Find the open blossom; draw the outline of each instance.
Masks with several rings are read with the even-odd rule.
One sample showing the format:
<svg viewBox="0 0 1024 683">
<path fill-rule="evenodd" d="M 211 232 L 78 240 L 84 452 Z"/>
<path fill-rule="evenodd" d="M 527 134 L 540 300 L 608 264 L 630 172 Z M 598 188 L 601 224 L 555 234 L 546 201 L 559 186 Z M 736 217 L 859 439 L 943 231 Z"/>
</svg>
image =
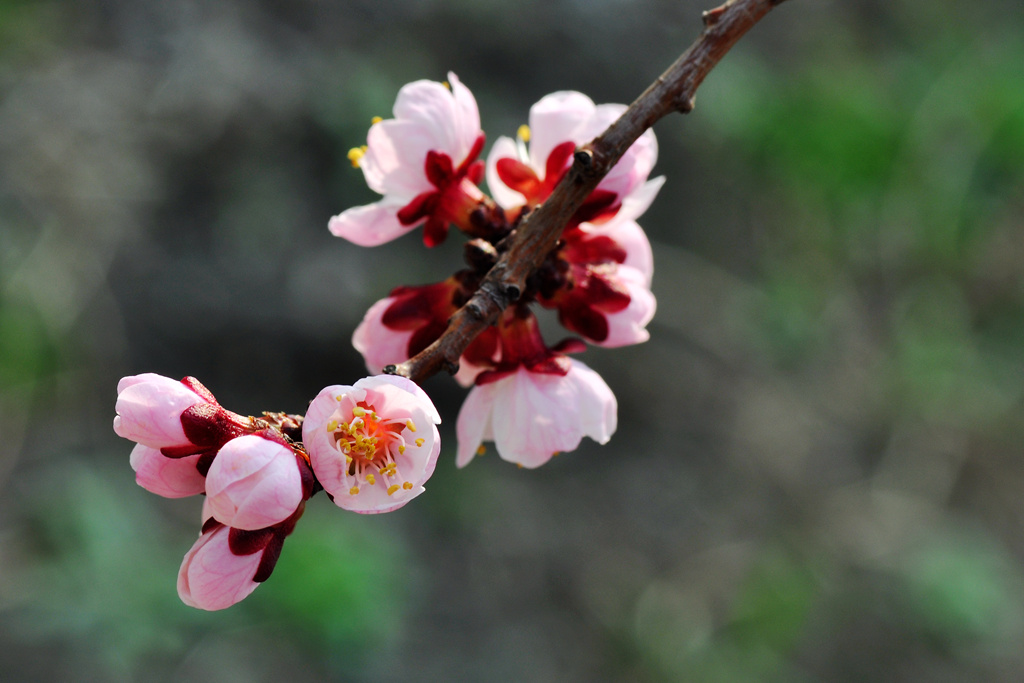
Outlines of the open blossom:
<svg viewBox="0 0 1024 683">
<path fill-rule="evenodd" d="M 387 512 L 400 507 L 424 491 L 423 484 L 433 472 L 440 449 L 439 434 L 436 425 L 440 423 L 440 417 L 426 393 L 412 381 L 399 376 L 382 375 L 361 379 L 351 386 L 327 386 L 310 404 L 303 426 L 303 440 L 317 479 L 339 507 L 361 513 Z"/>
<path fill-rule="evenodd" d="M 465 287 L 459 273 L 444 281 L 430 285 L 411 287 L 398 287 L 387 297 L 372 305 L 355 331 L 352 340 L 353 346 L 363 355 L 369 373 L 380 374 L 387 365 L 402 363 L 417 354 L 438 338 L 446 329 L 449 319 L 469 298 L 471 291 Z M 496 339 L 491 332 L 477 337 L 464 352 L 456 378 L 463 386 L 470 386 L 477 373 L 483 370 L 478 364 L 481 359 L 489 360 L 494 356 Z"/>
<path fill-rule="evenodd" d="M 501 360 L 477 377 L 475 386 L 466 397 L 457 419 L 456 430 L 458 439 L 457 464 L 461 468 L 471 461 L 483 441 L 493 441 L 501 458 L 529 468 L 539 467 L 558 452 L 575 450 L 585 435 L 602 444 L 609 440 L 617 426 L 617 403 L 611 390 L 597 373 L 564 354 L 583 350 L 586 346 L 577 339 L 568 339 L 550 349 L 544 344 L 536 317 L 525 306 L 517 305 L 506 310 L 497 325 L 501 341 Z"/>
<path fill-rule="evenodd" d="M 563 262 L 565 266 L 555 269 L 565 284 L 539 293 L 539 301 L 544 306 L 557 309 L 560 322 L 568 329 L 601 346 L 616 347 L 645 342 L 649 337 L 646 327 L 655 313 L 656 301 L 649 289 L 653 266 L 650 243 L 636 221 L 615 218 L 610 224 L 587 230 L 586 225 L 566 231 L 560 248 L 553 257 Z"/>
<path fill-rule="evenodd" d="M 483 441 L 493 441 L 500 458 L 530 468 L 535 468 L 545 463 L 558 452 L 575 450 L 585 435 L 600 443 L 607 443 L 616 429 L 617 405 L 614 395 L 600 376 L 581 362 L 565 358 L 569 365 L 565 374 L 532 371 L 522 365 L 514 372 L 495 381 L 474 387 L 466 398 L 457 419 L 456 430 L 458 437 L 457 465 L 462 468 L 471 461 Z"/>
<path fill-rule="evenodd" d="M 365 149 L 353 151 L 349 156 L 362 170 L 368 186 L 384 197 L 375 203 L 347 210 L 329 220 L 329 228 L 332 233 L 361 246 L 376 246 L 387 242 L 425 222 L 424 243 L 431 247 L 444 240 L 450 223 L 465 227 L 469 225 L 470 215 L 484 197 L 477 185 L 483 174 L 483 164 L 477 160 L 484 144 L 476 102 L 471 93 L 454 74 L 448 73 L 450 88 L 440 83 L 422 80 L 408 84 L 400 90 L 393 109 L 394 119 L 376 121 L 370 128 Z"/>
<path fill-rule="evenodd" d="M 178 576 L 177 587 L 180 599 L 189 606 L 210 611 L 224 609 L 244 599 L 262 582 L 268 578 L 276 565 L 286 536 L 290 534 L 303 511 L 301 504 L 291 517 L 279 524 L 268 528 L 248 531 L 229 527 L 212 518 L 205 521 L 200 537 L 184 557 Z"/>
<path fill-rule="evenodd" d="M 207 501 L 213 517 L 224 524 L 237 529 L 252 530 L 268 527 L 283 521 L 292 515 L 305 498 L 309 497 L 312 487 L 312 476 L 304 459 L 295 452 L 292 447 L 269 431 L 235 438 L 222 447 L 211 465 L 206 480 Z"/>
<path fill-rule="evenodd" d="M 488 157 L 486 174 L 489 187 L 496 202 L 507 210 L 525 206 L 532 207 L 546 200 L 571 165 L 576 147 L 589 142 L 620 116 L 626 107 L 620 104 L 595 105 L 591 99 L 579 92 L 565 91 L 547 95 L 530 108 L 528 132 L 518 143 L 507 137 L 498 137 Z M 653 132 L 647 129 L 601 181 L 577 213 L 574 222 L 601 221 L 614 216 L 621 206 L 637 193 L 650 193 L 647 179 L 657 159 L 657 142 Z M 523 145 L 525 136 L 530 140 L 528 148 Z"/>
</svg>

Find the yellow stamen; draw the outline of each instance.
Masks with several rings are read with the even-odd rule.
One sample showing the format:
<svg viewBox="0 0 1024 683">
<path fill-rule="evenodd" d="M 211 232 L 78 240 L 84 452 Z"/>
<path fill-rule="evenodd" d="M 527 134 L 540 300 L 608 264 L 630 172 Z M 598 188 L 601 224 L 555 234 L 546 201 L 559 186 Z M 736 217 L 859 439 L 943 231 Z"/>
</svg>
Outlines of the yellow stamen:
<svg viewBox="0 0 1024 683">
<path fill-rule="evenodd" d="M 326 428 L 328 433 L 329 432 L 333 432 L 337 429 L 338 425 L 337 421 L 332 420 L 328 423 Z"/>
<path fill-rule="evenodd" d="M 367 414 L 366 410 L 359 406 L 355 406 L 352 410 L 352 413 L 354 416 L 361 417 Z"/>
<path fill-rule="evenodd" d="M 368 474 L 367 477 L 367 482 L 371 485 L 375 485 L 375 478 L 373 474 Z"/>
<path fill-rule="evenodd" d="M 374 116 L 371 120 L 371 125 L 374 125 L 383 121 L 382 117 L 378 116 Z"/>
<path fill-rule="evenodd" d="M 529 126 L 523 123 L 517 130 L 517 137 L 524 142 L 530 142 L 531 132 Z"/>
<path fill-rule="evenodd" d="M 414 423 L 410 418 L 406 422 L 406 428 L 410 430 L 411 432 L 415 432 L 417 431 L 416 427 Z"/>
<path fill-rule="evenodd" d="M 422 447 L 426 439 L 422 438 L 417 438 L 415 441 L 417 447 Z"/>
<path fill-rule="evenodd" d="M 358 168 L 360 165 L 360 161 L 365 154 L 367 149 L 365 145 L 360 147 L 356 147 L 349 150 L 347 157 L 351 163 L 353 168 Z M 340 396 L 335 398 L 340 401 Z"/>
<path fill-rule="evenodd" d="M 476 450 L 476 455 L 481 456 L 487 453 L 486 448 L 483 444 L 482 445 L 481 443 Z"/>
<path fill-rule="evenodd" d="M 452 88 L 450 83 L 446 80 L 442 82 L 443 85 L 446 89 L 451 90 Z"/>
<path fill-rule="evenodd" d="M 398 448 L 398 450 L 400 454 L 404 454 L 406 449 L 405 445 L 404 444 L 400 444 Z"/>
<path fill-rule="evenodd" d="M 403 488 L 407 490 L 411 490 L 413 488 L 413 484 L 411 482 L 407 481 L 402 484 Z"/>
<path fill-rule="evenodd" d="M 350 495 L 355 495 L 359 493 L 359 488 L 358 486 L 354 486 L 349 490 Z"/>
<path fill-rule="evenodd" d="M 400 488 L 398 484 L 395 484 L 390 486 L 387 490 L 387 494 L 390 496 Z"/>
</svg>

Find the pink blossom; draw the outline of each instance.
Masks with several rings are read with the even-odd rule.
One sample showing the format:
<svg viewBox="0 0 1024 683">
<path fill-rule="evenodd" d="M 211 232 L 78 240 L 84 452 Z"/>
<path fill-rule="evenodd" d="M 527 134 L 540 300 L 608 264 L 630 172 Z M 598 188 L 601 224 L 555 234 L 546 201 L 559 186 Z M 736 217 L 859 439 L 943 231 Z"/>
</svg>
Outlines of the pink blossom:
<svg viewBox="0 0 1024 683">
<path fill-rule="evenodd" d="M 136 480 L 139 485 L 153 493 L 170 498 L 186 497 L 203 493 L 205 488 L 205 479 L 197 467 L 201 454 L 179 458 L 169 458 L 156 449 L 138 443 L 131 452 L 130 463 L 136 474 Z"/>
<path fill-rule="evenodd" d="M 117 413 L 113 422 L 114 431 L 120 436 L 156 449 L 185 446 L 191 443 L 184 431 L 181 419 L 183 413 L 194 404 L 213 403 L 212 396 L 204 397 L 189 387 L 185 383 L 152 373 L 140 375 L 125 377 L 118 383 L 118 396 L 115 409 Z"/>
<path fill-rule="evenodd" d="M 292 515 L 304 498 L 302 469 L 305 465 L 292 449 L 283 443 L 259 434 L 251 434 L 232 439 L 220 449 L 209 470 L 206 480 L 206 493 L 212 515 L 220 522 L 231 527 L 248 530 L 260 529 L 280 523 Z"/>
<path fill-rule="evenodd" d="M 211 529 L 205 531 L 186 554 L 179 570 L 177 586 L 180 599 L 189 606 L 210 611 L 224 609 L 246 598 L 260 584 L 253 580 L 263 557 L 262 551 L 240 556 L 234 554 L 229 547 L 229 527 L 214 522 Z"/>
<path fill-rule="evenodd" d="M 486 174 L 488 185 L 496 202 L 507 210 L 525 206 L 535 206 L 547 198 L 571 164 L 575 148 L 589 142 L 603 131 L 625 111 L 625 105 L 615 104 L 596 105 L 586 96 L 577 92 L 565 91 L 547 95 L 531 107 L 529 118 L 529 147 L 504 136 L 497 139 L 488 157 Z M 657 142 L 653 132 L 648 129 L 628 150 L 601 182 L 576 216 L 576 222 L 601 221 L 611 217 L 636 194 L 641 195 L 649 204 L 660 185 L 648 186 L 647 179 L 657 159 Z"/>
<path fill-rule="evenodd" d="M 585 435 L 604 445 L 617 428 L 617 404 L 614 395 L 599 375 L 578 361 L 566 359 L 569 364 L 566 374 L 551 372 L 533 372 L 524 366 L 498 380 L 473 387 L 465 401 L 457 418 L 456 429 L 458 440 L 457 465 L 462 468 L 471 461 L 483 441 L 493 441 L 500 457 L 528 468 L 539 467 L 559 452 L 575 450 Z"/>
<path fill-rule="evenodd" d="M 363 356 L 369 373 L 380 374 L 387 365 L 402 363 L 421 351 L 438 338 L 446 328 L 450 317 L 456 312 L 459 303 L 470 296 L 471 291 L 465 288 L 456 275 L 444 281 L 429 285 L 413 287 L 397 287 L 388 297 L 373 304 L 353 334 L 352 344 Z M 495 342 L 491 335 L 483 335 L 473 341 L 460 360 L 460 367 L 454 378 L 464 386 L 471 386 L 476 375 L 484 369 L 479 365 L 480 359 L 493 359 Z"/>
<path fill-rule="evenodd" d="M 339 507 L 361 513 L 387 512 L 400 507 L 424 491 L 423 484 L 433 472 L 440 449 L 439 433 L 435 425 L 440 423 L 440 417 L 426 393 L 413 382 L 400 376 L 380 375 L 361 379 L 351 386 L 334 385 L 323 389 L 310 405 L 303 426 L 303 440 L 317 479 Z"/>
<path fill-rule="evenodd" d="M 482 164 L 476 162 L 484 141 L 475 98 L 453 73 L 448 73 L 450 88 L 436 82 L 421 80 L 406 85 L 400 90 L 393 110 L 394 118 L 374 123 L 369 130 L 365 153 L 354 150 L 353 162 L 361 168 L 368 186 L 384 197 L 377 202 L 345 211 L 329 220 L 329 228 L 332 233 L 361 246 L 377 246 L 398 237 L 425 221 L 424 242 L 431 247 L 444 239 L 450 222 L 468 226 L 469 215 L 484 197 L 477 185 L 483 173 Z"/>
</svg>

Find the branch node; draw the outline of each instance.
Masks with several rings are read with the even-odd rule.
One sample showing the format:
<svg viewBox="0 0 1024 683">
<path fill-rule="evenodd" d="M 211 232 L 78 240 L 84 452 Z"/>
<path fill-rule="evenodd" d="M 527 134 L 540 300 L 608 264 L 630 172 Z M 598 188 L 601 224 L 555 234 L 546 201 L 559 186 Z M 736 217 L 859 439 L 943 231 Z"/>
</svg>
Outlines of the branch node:
<svg viewBox="0 0 1024 683">
<path fill-rule="evenodd" d="M 442 362 L 443 367 L 450 375 L 454 376 L 459 370 L 460 366 L 457 361 L 453 361 L 445 357 Z"/>
<path fill-rule="evenodd" d="M 589 173 L 594 165 L 594 155 L 592 151 L 588 149 L 581 148 L 574 151 L 574 162 L 584 174 Z"/>
<path fill-rule="evenodd" d="M 705 11 L 702 14 L 702 19 L 705 27 L 709 28 L 715 25 L 719 20 L 726 9 L 725 4 L 711 10 Z"/>
<path fill-rule="evenodd" d="M 695 108 L 695 97 L 688 97 L 680 95 L 682 96 L 677 97 L 675 101 L 675 107 L 677 111 L 683 114 L 688 114 Z"/>
<path fill-rule="evenodd" d="M 521 294 L 519 286 L 513 283 L 504 285 L 504 294 L 510 304 L 518 300 Z"/>
</svg>

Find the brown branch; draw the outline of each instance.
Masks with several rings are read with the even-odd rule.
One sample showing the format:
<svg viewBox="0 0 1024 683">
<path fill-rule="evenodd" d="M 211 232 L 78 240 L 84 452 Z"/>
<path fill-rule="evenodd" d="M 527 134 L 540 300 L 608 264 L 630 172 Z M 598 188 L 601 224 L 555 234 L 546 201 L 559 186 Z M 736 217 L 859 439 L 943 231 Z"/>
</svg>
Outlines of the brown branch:
<svg viewBox="0 0 1024 683">
<path fill-rule="evenodd" d="M 433 343 L 412 359 L 385 370 L 420 382 L 442 369 L 455 373 L 461 355 L 474 338 L 497 320 L 506 307 L 518 299 L 528 278 L 557 244 L 564 226 L 602 179 L 635 141 L 659 119 L 674 111 L 687 113 L 693 109 L 696 90 L 710 71 L 738 40 L 775 6 L 785 0 L 730 0 L 721 6 L 704 13 L 704 31 L 691 47 L 632 103 L 619 119 L 595 139 L 577 150 L 572 167 L 547 200 L 528 216 L 517 229 L 509 248 L 489 272 L 470 301 L 453 315 L 445 332 Z"/>
</svg>

